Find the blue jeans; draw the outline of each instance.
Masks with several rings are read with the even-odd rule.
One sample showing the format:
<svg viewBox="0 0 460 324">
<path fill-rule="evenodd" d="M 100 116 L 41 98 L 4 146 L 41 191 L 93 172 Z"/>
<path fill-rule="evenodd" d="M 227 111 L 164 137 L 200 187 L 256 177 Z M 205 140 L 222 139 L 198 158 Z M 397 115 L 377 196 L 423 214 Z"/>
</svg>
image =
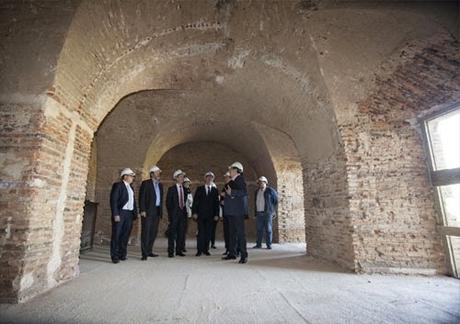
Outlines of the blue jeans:
<svg viewBox="0 0 460 324">
<path fill-rule="evenodd" d="M 257 211 L 256 216 L 257 239 L 256 245 L 260 247 L 262 244 L 263 236 L 264 232 L 265 234 L 266 243 L 267 247 L 270 247 L 272 243 L 272 215 L 267 215 L 263 212 L 258 212 Z"/>
</svg>

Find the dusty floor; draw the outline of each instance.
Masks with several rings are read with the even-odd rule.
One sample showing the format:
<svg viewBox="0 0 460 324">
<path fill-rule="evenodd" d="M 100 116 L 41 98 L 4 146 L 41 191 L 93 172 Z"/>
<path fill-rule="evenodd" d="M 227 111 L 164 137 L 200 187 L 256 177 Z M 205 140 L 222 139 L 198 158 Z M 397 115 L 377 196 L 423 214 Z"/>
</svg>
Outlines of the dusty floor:
<svg viewBox="0 0 460 324">
<path fill-rule="evenodd" d="M 14 305 L 0 305 L 0 323 L 219 323 L 460 323 L 460 280 L 444 277 L 395 276 L 391 275 L 357 275 L 344 272 L 333 266 L 303 255 L 304 245 L 275 245 L 273 250 L 250 250 L 249 263 L 245 265 L 220 260 L 223 245 L 209 257 L 195 257 L 193 248 L 189 248 L 188 257 L 170 259 L 166 257 L 165 242 L 159 242 L 161 257 L 143 262 L 139 260 L 137 248 L 131 248 L 129 260 L 117 265 L 111 264 L 106 250 L 100 248 L 81 256 L 81 273 L 80 277 L 24 304 Z"/>
</svg>

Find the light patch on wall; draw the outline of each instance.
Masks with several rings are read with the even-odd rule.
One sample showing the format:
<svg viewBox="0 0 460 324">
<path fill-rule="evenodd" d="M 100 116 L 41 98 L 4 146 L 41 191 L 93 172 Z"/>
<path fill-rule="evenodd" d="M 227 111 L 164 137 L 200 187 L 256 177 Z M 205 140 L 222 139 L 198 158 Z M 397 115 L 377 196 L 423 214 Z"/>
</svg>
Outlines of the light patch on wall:
<svg viewBox="0 0 460 324">
<path fill-rule="evenodd" d="M 122 84 L 131 80 L 135 78 L 136 77 L 145 70 L 145 65 L 143 64 L 138 64 L 130 69 L 129 72 L 121 76 L 119 81 L 118 82 Z"/>
<path fill-rule="evenodd" d="M 0 245 L 0 259 L 5 251 L 4 247 L 6 243 L 7 240 L 11 238 L 11 224 L 12 218 L 11 216 L 7 218 L 7 222 L 4 232 L 5 230 L 5 235 L 1 238 Z"/>
<path fill-rule="evenodd" d="M 76 128 L 76 124 L 73 123 L 69 132 L 69 138 L 65 153 L 65 159 L 63 165 L 63 172 L 62 181 L 53 224 L 53 237 L 52 254 L 47 267 L 48 281 L 48 287 L 52 287 L 56 285 L 56 281 L 54 278 L 54 274 L 59 267 L 62 261 L 61 254 L 61 245 L 64 234 L 64 214 L 65 202 L 67 194 L 67 189 L 71 168 L 71 163 L 73 156 L 75 142 Z"/>
<path fill-rule="evenodd" d="M 45 187 L 46 183 L 47 182 L 41 179 L 35 178 L 27 183 L 30 185 L 28 186 L 32 187 L 41 188 Z"/>
<path fill-rule="evenodd" d="M 220 84 L 220 85 L 224 83 L 224 77 L 220 75 L 216 76 L 216 83 Z"/>
<path fill-rule="evenodd" d="M 88 132 L 88 133 L 93 134 L 93 131 L 77 112 L 73 111 L 69 111 L 66 107 L 57 102 L 55 98 L 49 97 L 44 104 L 44 114 L 46 119 L 50 119 L 57 118 L 61 114 L 67 118 L 71 119 L 79 126 Z"/>
<path fill-rule="evenodd" d="M 250 53 L 252 51 L 248 50 L 239 50 L 237 54 L 231 57 L 227 62 L 228 67 L 233 68 L 231 69 L 243 68 L 244 64 L 245 64 L 246 58 Z"/>
<path fill-rule="evenodd" d="M 23 291 L 27 289 L 33 285 L 34 280 L 33 278 L 33 274 L 30 272 L 26 274 L 21 278 L 20 285 L 20 291 Z"/>
<path fill-rule="evenodd" d="M 1 182 L 8 179 L 19 179 L 23 170 L 28 163 L 26 160 L 19 159 L 15 154 L 8 153 L 4 154 L 0 154 L 0 176 L 2 180 Z M 1 184 L 0 187 L 4 187 Z"/>
</svg>

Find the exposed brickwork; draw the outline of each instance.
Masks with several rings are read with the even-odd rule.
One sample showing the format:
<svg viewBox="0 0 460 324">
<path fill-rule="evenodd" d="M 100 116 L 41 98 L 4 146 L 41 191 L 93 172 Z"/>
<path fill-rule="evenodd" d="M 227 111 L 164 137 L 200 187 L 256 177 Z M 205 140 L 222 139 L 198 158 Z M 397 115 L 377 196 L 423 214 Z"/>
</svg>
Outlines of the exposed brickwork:
<svg viewBox="0 0 460 324">
<path fill-rule="evenodd" d="M 308 164 L 304 166 L 305 200 L 306 229 L 307 245 L 307 253 L 314 256 L 327 259 L 331 261 L 336 262 L 348 269 L 354 270 L 353 255 L 353 250 L 351 236 L 352 231 L 349 212 L 348 189 L 346 179 L 346 173 L 343 154 L 331 158 L 318 164 Z"/>
<path fill-rule="evenodd" d="M 1 181 L 0 194 L 0 270 L 0 301 L 14 301 L 24 268 L 24 254 L 26 250 L 26 243 L 30 232 L 28 216 L 30 212 L 29 200 L 31 195 L 39 194 L 39 188 L 34 187 L 32 183 L 37 165 L 37 151 L 43 139 L 37 131 L 40 127 L 43 120 L 40 110 L 31 103 L 26 104 L 0 104 L 0 118 L 2 125 L 0 132 L 0 149 L 2 156 L 0 174 Z"/>
<path fill-rule="evenodd" d="M 370 97 L 359 104 L 359 113 L 353 123 L 338 125 L 343 138 L 347 161 L 347 174 L 350 198 L 350 211 L 354 229 L 353 242 L 357 271 L 385 271 L 391 267 L 393 271 L 429 273 L 436 270 L 444 272 L 445 266 L 440 237 L 435 227 L 437 222 L 432 190 L 430 188 L 426 163 L 427 156 L 424 149 L 419 124 L 413 125 L 416 118 L 424 112 L 439 104 L 447 103 L 460 96 L 460 59 L 458 43 L 450 41 L 445 41 L 425 48 L 414 56 L 410 61 L 398 67 L 391 76 L 377 80 L 376 89 Z"/>
<path fill-rule="evenodd" d="M 301 241 L 304 208 L 309 254 L 337 262 L 354 271 L 414 272 L 429 273 L 446 271 L 440 237 L 437 232 L 433 196 L 427 176 L 426 157 L 415 118 L 436 106 L 460 98 L 458 45 L 448 34 L 451 16 L 447 9 L 432 16 L 428 10 L 407 3 L 411 10 L 350 7 L 312 10 L 286 1 L 275 1 L 267 5 L 263 1 L 242 2 L 217 9 L 207 1 L 185 1 L 174 3 L 159 0 L 136 3 L 137 9 L 129 2 L 70 1 L 55 7 L 44 1 L 2 3 L 0 13 L 1 38 L 0 118 L 0 301 L 22 301 L 78 275 L 78 253 L 82 211 L 93 134 L 105 118 L 118 113 L 127 117 L 106 132 L 99 128 L 98 139 L 113 146 L 98 145 L 97 158 L 91 165 L 97 165 L 97 175 L 91 172 L 91 188 L 98 187 L 90 196 L 101 203 L 97 227 L 103 234 L 108 232 L 108 192 L 121 167 L 129 165 L 140 175 L 146 175 L 146 165 L 158 161 L 167 150 L 181 143 L 213 139 L 225 145 L 240 143 L 241 154 L 258 173 L 267 175 L 280 191 L 279 238 L 281 242 L 293 237 Z M 392 69 L 372 75 L 390 55 Z M 220 165 L 229 164 L 227 152 L 217 157 L 207 156 Z M 396 57 L 401 45 L 412 38 L 420 42 L 411 43 Z M 130 94 L 124 107 L 117 106 L 119 99 Z M 135 91 L 161 89 L 142 95 Z M 444 15 L 448 18 L 442 26 L 437 22 Z M 296 181 L 303 169 L 303 182 Z M 357 101 L 356 116 L 351 117 L 354 108 Z"/>
</svg>

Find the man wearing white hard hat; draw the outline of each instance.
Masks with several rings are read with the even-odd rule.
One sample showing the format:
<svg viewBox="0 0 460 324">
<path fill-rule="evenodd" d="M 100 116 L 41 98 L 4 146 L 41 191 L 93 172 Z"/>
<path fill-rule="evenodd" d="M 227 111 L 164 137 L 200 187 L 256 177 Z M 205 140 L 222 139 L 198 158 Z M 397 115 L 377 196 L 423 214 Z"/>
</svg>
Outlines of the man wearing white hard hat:
<svg viewBox="0 0 460 324">
<path fill-rule="evenodd" d="M 147 260 L 147 257 L 157 257 L 158 255 L 153 252 L 154 243 L 157 236 L 159 223 L 162 217 L 163 203 L 163 186 L 160 181 L 161 175 L 161 171 L 159 167 L 155 165 L 149 171 L 150 179 L 143 181 L 140 188 L 139 199 L 139 205 L 141 220 L 141 248 L 142 256 L 141 260 Z"/>
<path fill-rule="evenodd" d="M 235 162 L 228 167 L 231 179 L 226 188 L 224 202 L 224 213 L 229 218 L 230 248 L 228 255 L 223 258 L 225 260 L 229 260 L 236 259 L 238 245 L 240 250 L 240 258 L 239 263 L 243 264 L 247 263 L 248 255 L 246 246 L 245 223 L 245 216 L 248 215 L 248 196 L 246 183 L 243 176 L 243 165 L 239 162 Z"/>
<path fill-rule="evenodd" d="M 192 210 L 194 219 L 197 221 L 198 226 L 197 249 L 196 256 L 201 256 L 202 254 L 209 255 L 209 247 L 213 223 L 218 220 L 219 210 L 219 195 L 217 189 L 213 185 L 213 181 L 215 177 L 212 172 L 207 172 L 204 177 L 205 181 L 204 185 L 200 186 L 196 189 L 193 201 L 193 208 Z"/>
<path fill-rule="evenodd" d="M 183 250 L 185 245 L 183 241 L 185 238 L 185 222 L 187 217 L 186 204 L 186 192 L 183 185 L 185 176 L 185 172 L 181 170 L 176 170 L 172 176 L 177 183 L 170 187 L 169 186 L 166 198 L 166 206 L 168 213 L 168 257 L 174 257 L 174 251 L 176 256 L 185 256 Z"/>
<path fill-rule="evenodd" d="M 252 248 L 261 248 L 262 246 L 263 235 L 265 234 L 266 245 L 267 249 L 271 249 L 272 241 L 272 220 L 276 212 L 276 208 L 278 203 L 278 195 L 274 188 L 268 186 L 268 180 L 265 176 L 261 176 L 258 180 L 259 187 L 255 193 L 255 214 L 257 233 L 257 238 L 256 245 Z"/>
<path fill-rule="evenodd" d="M 113 263 L 117 263 L 121 260 L 123 261 L 127 259 L 127 247 L 132 227 L 133 220 L 137 218 L 137 210 L 133 187 L 132 186 L 135 174 L 130 168 L 124 168 L 120 174 L 120 181 L 114 183 L 111 190 L 110 197 L 110 203 L 112 215 L 112 230 L 110 254 Z"/>
</svg>

